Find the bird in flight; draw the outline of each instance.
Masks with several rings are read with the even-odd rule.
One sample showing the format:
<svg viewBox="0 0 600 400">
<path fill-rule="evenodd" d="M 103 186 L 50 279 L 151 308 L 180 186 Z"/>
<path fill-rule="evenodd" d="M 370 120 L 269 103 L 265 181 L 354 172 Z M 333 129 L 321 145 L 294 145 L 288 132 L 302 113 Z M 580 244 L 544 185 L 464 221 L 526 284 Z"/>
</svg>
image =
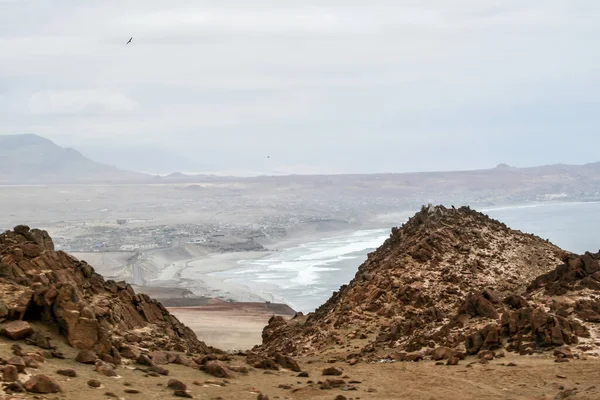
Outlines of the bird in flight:
<svg viewBox="0 0 600 400">
<path fill-rule="evenodd" d="M 130 44 L 132 42 L 133 38 L 132 36 L 126 44 Z"/>
</svg>

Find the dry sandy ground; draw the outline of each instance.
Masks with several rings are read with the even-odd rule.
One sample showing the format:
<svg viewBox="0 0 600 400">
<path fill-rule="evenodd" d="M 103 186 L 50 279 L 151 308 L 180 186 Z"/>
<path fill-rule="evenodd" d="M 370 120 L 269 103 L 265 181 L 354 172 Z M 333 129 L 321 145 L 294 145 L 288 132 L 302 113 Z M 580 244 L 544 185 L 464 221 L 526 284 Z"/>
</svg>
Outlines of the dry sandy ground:
<svg viewBox="0 0 600 400">
<path fill-rule="evenodd" d="M 487 365 L 477 364 L 467 367 L 468 361 L 463 361 L 457 366 L 436 366 L 433 362 L 413 363 L 359 364 L 352 367 L 344 363 L 327 363 L 323 360 L 299 360 L 302 368 L 309 373 L 309 378 L 298 378 L 296 373 L 284 370 L 271 373 L 251 369 L 247 375 L 239 374 L 228 380 L 226 385 L 202 384 L 208 380 L 223 382 L 198 370 L 178 365 L 168 365 L 169 376 L 150 377 L 128 365 L 117 369 L 119 377 L 109 378 L 94 372 L 94 366 L 78 364 L 73 360 L 77 352 L 61 343 L 58 348 L 66 354 L 66 360 L 51 359 L 42 364 L 38 371 L 30 369 L 34 374 L 42 373 L 57 379 L 64 393 L 37 398 L 76 400 L 108 399 L 107 393 L 112 393 L 121 399 L 157 399 L 173 398 L 173 392 L 165 387 L 169 379 L 174 378 L 186 383 L 189 393 L 196 399 L 220 399 L 255 400 L 259 391 L 268 395 L 270 399 L 331 400 L 342 394 L 349 399 L 389 399 L 466 400 L 475 399 L 546 400 L 559 399 L 587 400 L 600 399 L 600 359 L 574 360 L 568 363 L 554 363 L 551 358 L 513 356 L 493 361 Z M 320 390 L 316 382 L 327 379 L 321 375 L 322 368 L 334 365 L 343 368 L 346 382 L 355 381 L 356 391 L 345 391 L 341 389 Z M 7 359 L 11 356 L 10 346 L 15 342 L 0 339 L 0 357 Z M 79 375 L 75 378 L 67 378 L 57 375 L 55 371 L 64 368 L 74 368 Z M 104 385 L 98 389 L 89 388 L 86 383 L 90 379 L 97 379 Z M 577 388 L 576 394 L 568 397 L 555 397 L 562 391 Z M 233 357 L 228 365 L 245 365 L 243 358 Z M 23 344 L 25 351 L 35 351 L 40 350 Z M 16 395 L 15 398 L 32 398 L 32 395 Z M 140 390 L 137 394 L 125 393 L 131 389 Z M 505 365 L 514 361 L 518 366 L 510 367 Z M 282 388 L 278 385 L 290 385 L 291 389 Z M 27 376 L 22 375 L 21 380 L 28 380 Z"/>
<path fill-rule="evenodd" d="M 184 324 L 192 329 L 198 337 L 211 346 L 228 351 L 235 350 L 248 350 L 262 342 L 262 330 L 267 324 L 270 317 L 274 315 L 279 315 L 289 318 L 290 314 L 282 314 L 274 310 L 265 308 L 264 304 L 256 303 L 234 303 L 216 302 L 216 304 L 198 307 L 169 307 L 168 310 Z"/>
</svg>

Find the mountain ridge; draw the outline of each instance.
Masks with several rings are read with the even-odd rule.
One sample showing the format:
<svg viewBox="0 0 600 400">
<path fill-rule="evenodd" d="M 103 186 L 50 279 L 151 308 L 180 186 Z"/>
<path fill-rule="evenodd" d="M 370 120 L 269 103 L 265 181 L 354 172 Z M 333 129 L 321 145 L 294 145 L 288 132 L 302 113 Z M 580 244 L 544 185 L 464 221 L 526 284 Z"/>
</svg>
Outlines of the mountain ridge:
<svg viewBox="0 0 600 400">
<path fill-rule="evenodd" d="M 60 147 L 49 139 L 33 134 L 21 134 L 17 135 L 0 135 L 0 158 L 4 161 L 0 165 L 0 184 L 36 184 L 69 183 L 134 182 L 146 180 L 150 177 L 141 173 L 125 171 L 113 166 L 105 165 L 88 159 L 75 149 Z"/>
<path fill-rule="evenodd" d="M 293 356 L 318 354 L 334 346 L 356 350 L 348 355 L 348 360 L 372 360 L 382 356 L 381 352 L 396 352 L 399 359 L 412 351 L 419 357 L 431 355 L 435 348 L 453 349 L 468 354 L 476 354 L 482 350 L 504 349 L 522 354 L 529 354 L 549 348 L 580 343 L 595 347 L 594 323 L 600 321 L 600 303 L 593 301 L 600 288 L 599 255 L 576 256 L 536 236 L 511 229 L 504 224 L 466 207 L 448 209 L 442 206 L 424 208 L 401 227 L 392 229 L 390 238 L 367 258 L 349 284 L 343 286 L 323 305 L 314 312 L 287 322 L 275 316 L 263 332 L 263 344 L 254 349 L 258 352 L 279 352 Z M 555 290 L 547 295 L 539 290 L 548 282 L 568 279 L 570 288 L 589 290 L 583 294 L 575 293 L 568 302 L 553 296 L 565 293 Z M 563 289 L 564 284 L 554 285 Z"/>
</svg>

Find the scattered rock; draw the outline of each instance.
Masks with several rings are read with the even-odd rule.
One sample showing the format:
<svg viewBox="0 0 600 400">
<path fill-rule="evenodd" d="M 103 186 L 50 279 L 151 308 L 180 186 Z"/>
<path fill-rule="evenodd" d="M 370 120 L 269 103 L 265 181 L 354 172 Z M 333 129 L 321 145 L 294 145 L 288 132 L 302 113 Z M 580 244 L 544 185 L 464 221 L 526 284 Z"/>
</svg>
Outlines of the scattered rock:
<svg viewBox="0 0 600 400">
<path fill-rule="evenodd" d="M 3 384 L 4 390 L 7 393 L 20 393 L 25 392 L 25 389 L 22 383 L 18 381 L 14 381 L 16 382 L 6 383 L 8 384 Z"/>
<path fill-rule="evenodd" d="M 17 368 L 13 365 L 5 365 L 2 370 L 2 380 L 5 382 L 13 382 L 17 381 L 19 377 Z"/>
<path fill-rule="evenodd" d="M 0 329 L 0 333 L 6 337 L 12 340 L 21 340 L 31 335 L 35 332 L 32 327 L 28 322 L 20 320 L 16 320 L 3 325 Z"/>
<path fill-rule="evenodd" d="M 96 364 L 95 369 L 95 371 L 105 376 L 110 377 L 117 377 L 118 375 L 113 366 L 104 362 L 100 361 Z"/>
<path fill-rule="evenodd" d="M 169 363 L 167 354 L 163 351 L 155 351 L 151 353 L 150 357 L 153 363 L 157 365 L 164 365 Z"/>
<path fill-rule="evenodd" d="M 76 359 L 76 361 L 83 364 L 95 364 L 96 360 L 98 359 L 97 355 L 94 351 L 88 350 L 82 350 L 77 354 Z"/>
<path fill-rule="evenodd" d="M 329 368 L 325 368 L 322 372 L 322 375 L 327 376 L 340 376 L 344 373 L 343 372 L 340 368 L 332 367 L 327 367 Z"/>
<path fill-rule="evenodd" d="M 59 375 L 60 375 L 68 377 L 77 377 L 77 374 L 75 370 L 71 369 L 60 369 L 55 372 Z"/>
<path fill-rule="evenodd" d="M 15 366 L 17 369 L 19 373 L 25 373 L 26 364 L 23 358 L 18 356 L 15 356 L 10 358 L 5 362 L 9 365 Z"/>
<path fill-rule="evenodd" d="M 279 353 L 277 353 L 274 357 L 275 362 L 284 368 L 289 369 L 295 372 L 300 372 L 301 370 L 297 362 L 292 358 L 288 356 L 285 356 Z"/>
<path fill-rule="evenodd" d="M 170 371 L 162 367 L 155 365 L 152 366 L 148 368 L 149 374 L 154 373 L 165 376 L 168 376 Z"/>
<path fill-rule="evenodd" d="M 187 389 L 187 386 L 182 382 L 178 380 L 174 379 L 170 379 L 167 384 L 167 387 L 170 389 L 184 391 Z"/>
<path fill-rule="evenodd" d="M 136 363 L 138 364 L 148 366 L 153 366 L 154 364 L 148 356 L 142 354 L 137 358 Z"/>
<path fill-rule="evenodd" d="M 25 389 L 29 392 L 34 393 L 44 394 L 57 393 L 61 391 L 61 389 L 57 382 L 51 378 L 45 375 L 33 375 L 24 385 Z"/>
<path fill-rule="evenodd" d="M 303 378 L 309 377 L 309 373 L 307 372 L 301 372 L 296 376 L 299 377 L 305 377 Z"/>
<path fill-rule="evenodd" d="M 174 392 L 174 396 L 178 397 L 187 398 L 193 398 L 193 396 L 187 392 L 183 390 L 175 390 Z"/>
<path fill-rule="evenodd" d="M 246 374 L 249 372 L 248 368 L 244 366 L 228 366 L 227 368 L 232 371 L 239 373 Z"/>
<path fill-rule="evenodd" d="M 88 379 L 87 385 L 92 388 L 100 388 L 102 385 L 100 381 L 93 379 L 89 380 Z"/>
<path fill-rule="evenodd" d="M 125 389 L 124 392 L 130 394 L 137 394 L 141 393 L 140 390 L 134 389 Z"/>
<path fill-rule="evenodd" d="M 205 365 L 200 368 L 208 374 L 220 378 L 231 378 L 231 375 L 227 371 L 225 366 L 218 361 L 208 361 Z"/>
</svg>

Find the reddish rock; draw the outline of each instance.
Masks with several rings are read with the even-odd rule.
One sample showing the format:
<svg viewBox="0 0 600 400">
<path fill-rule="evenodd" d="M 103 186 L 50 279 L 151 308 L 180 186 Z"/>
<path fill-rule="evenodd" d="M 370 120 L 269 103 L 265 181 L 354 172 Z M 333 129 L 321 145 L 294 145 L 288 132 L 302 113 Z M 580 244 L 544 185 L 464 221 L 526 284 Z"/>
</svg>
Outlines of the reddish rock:
<svg viewBox="0 0 600 400">
<path fill-rule="evenodd" d="M 200 368 L 208 374 L 220 378 L 231 378 L 231 375 L 227 371 L 225 366 L 218 361 L 208 361 L 205 365 Z"/>
<path fill-rule="evenodd" d="M 95 364 L 95 363 L 98 358 L 95 352 L 94 352 L 90 350 L 83 350 L 78 353 L 76 357 L 76 361 L 83 364 Z"/>
<path fill-rule="evenodd" d="M 170 379 L 167 384 L 167 386 L 169 389 L 185 391 L 187 388 L 187 386 L 182 382 L 178 380 L 174 379 Z"/>
<path fill-rule="evenodd" d="M 60 369 L 56 371 L 57 374 L 63 376 L 70 377 L 72 378 L 77 377 L 77 374 L 75 370 L 71 369 Z"/>
<path fill-rule="evenodd" d="M 93 379 L 90 380 L 89 379 L 87 383 L 89 387 L 94 388 L 100 388 L 102 385 L 100 381 Z"/>
<path fill-rule="evenodd" d="M 150 359 L 148 356 L 142 354 L 137 358 L 136 363 L 142 365 L 149 366 L 153 366 L 154 364 Z"/>
<path fill-rule="evenodd" d="M 450 366 L 454 366 L 459 364 L 460 358 L 456 356 L 453 356 L 447 359 L 446 365 Z"/>
<path fill-rule="evenodd" d="M 13 382 L 18 380 L 18 368 L 13 365 L 5 365 L 2 369 L 2 380 L 5 382 Z"/>
<path fill-rule="evenodd" d="M 327 367 L 329 368 L 325 368 L 322 372 L 322 375 L 327 376 L 339 376 L 343 375 L 343 370 L 339 369 L 341 368 L 333 367 Z"/>
<path fill-rule="evenodd" d="M 12 321 L 3 325 L 0 329 L 0 334 L 12 340 L 20 340 L 32 335 L 34 331 L 32 327 L 29 323 L 25 321 L 18 320 L 16 321 Z"/>
<path fill-rule="evenodd" d="M 95 367 L 95 371 L 105 376 L 110 377 L 114 377 L 118 376 L 113 366 L 104 362 L 99 361 L 96 365 Z"/>
<path fill-rule="evenodd" d="M 281 366 L 282 367 L 291 370 L 295 372 L 299 372 L 302 370 L 301 369 L 296 361 L 292 358 L 288 356 L 285 356 L 279 353 L 277 353 L 274 357 L 275 362 Z"/>
<path fill-rule="evenodd" d="M 56 381 L 49 377 L 44 375 L 33 375 L 24 385 L 25 389 L 29 392 L 34 393 L 44 394 L 57 393 L 61 391 L 60 387 Z"/>
<path fill-rule="evenodd" d="M 407 353 L 405 357 L 405 361 L 412 362 L 417 362 L 422 360 L 423 359 L 423 355 L 422 354 L 417 352 L 412 352 L 414 353 Z"/>
<path fill-rule="evenodd" d="M 23 358 L 18 356 L 15 356 L 10 358 L 5 362 L 9 365 L 15 366 L 17 369 L 19 373 L 25 373 L 26 364 Z"/>
<path fill-rule="evenodd" d="M 137 360 L 138 358 L 141 354 L 141 352 L 137 346 L 127 345 L 125 345 L 121 347 L 120 353 L 122 357 L 133 360 Z"/>
<path fill-rule="evenodd" d="M 155 351 L 151 353 L 150 357 L 153 363 L 157 365 L 164 365 L 169 363 L 167 354 L 163 351 Z"/>
<path fill-rule="evenodd" d="M 437 361 L 448 359 L 452 357 L 454 353 L 453 350 L 452 350 L 447 347 L 439 347 L 434 350 L 434 351 L 432 355 L 432 360 Z"/>
<path fill-rule="evenodd" d="M 228 366 L 228 370 L 229 368 L 230 370 L 238 373 L 247 374 L 249 371 L 247 367 L 241 366 Z"/>
<path fill-rule="evenodd" d="M 0 304 L 0 318 L 9 317 L 14 320 L 29 319 L 57 322 L 69 345 L 81 350 L 93 350 L 104 359 L 119 363 L 120 355 L 111 349 L 120 346 L 121 338 L 131 339 L 137 335 L 131 332 L 143 328 L 150 348 L 207 353 L 208 349 L 204 343 L 198 340 L 194 333 L 175 318 L 158 302 L 142 294 L 136 294 L 130 286 L 123 282 L 106 281 L 87 263 L 78 260 L 61 251 L 55 251 L 52 241 L 46 232 L 22 226 L 0 234 L 0 276 L 3 280 L 3 290 L 9 290 L 11 295 Z M 8 337 L 22 338 L 32 333 L 30 328 L 16 329 L 13 325 L 25 326 L 26 322 L 16 321 L 3 326 Z M 47 349 L 53 349 L 47 338 L 38 335 L 31 343 Z"/>
</svg>

